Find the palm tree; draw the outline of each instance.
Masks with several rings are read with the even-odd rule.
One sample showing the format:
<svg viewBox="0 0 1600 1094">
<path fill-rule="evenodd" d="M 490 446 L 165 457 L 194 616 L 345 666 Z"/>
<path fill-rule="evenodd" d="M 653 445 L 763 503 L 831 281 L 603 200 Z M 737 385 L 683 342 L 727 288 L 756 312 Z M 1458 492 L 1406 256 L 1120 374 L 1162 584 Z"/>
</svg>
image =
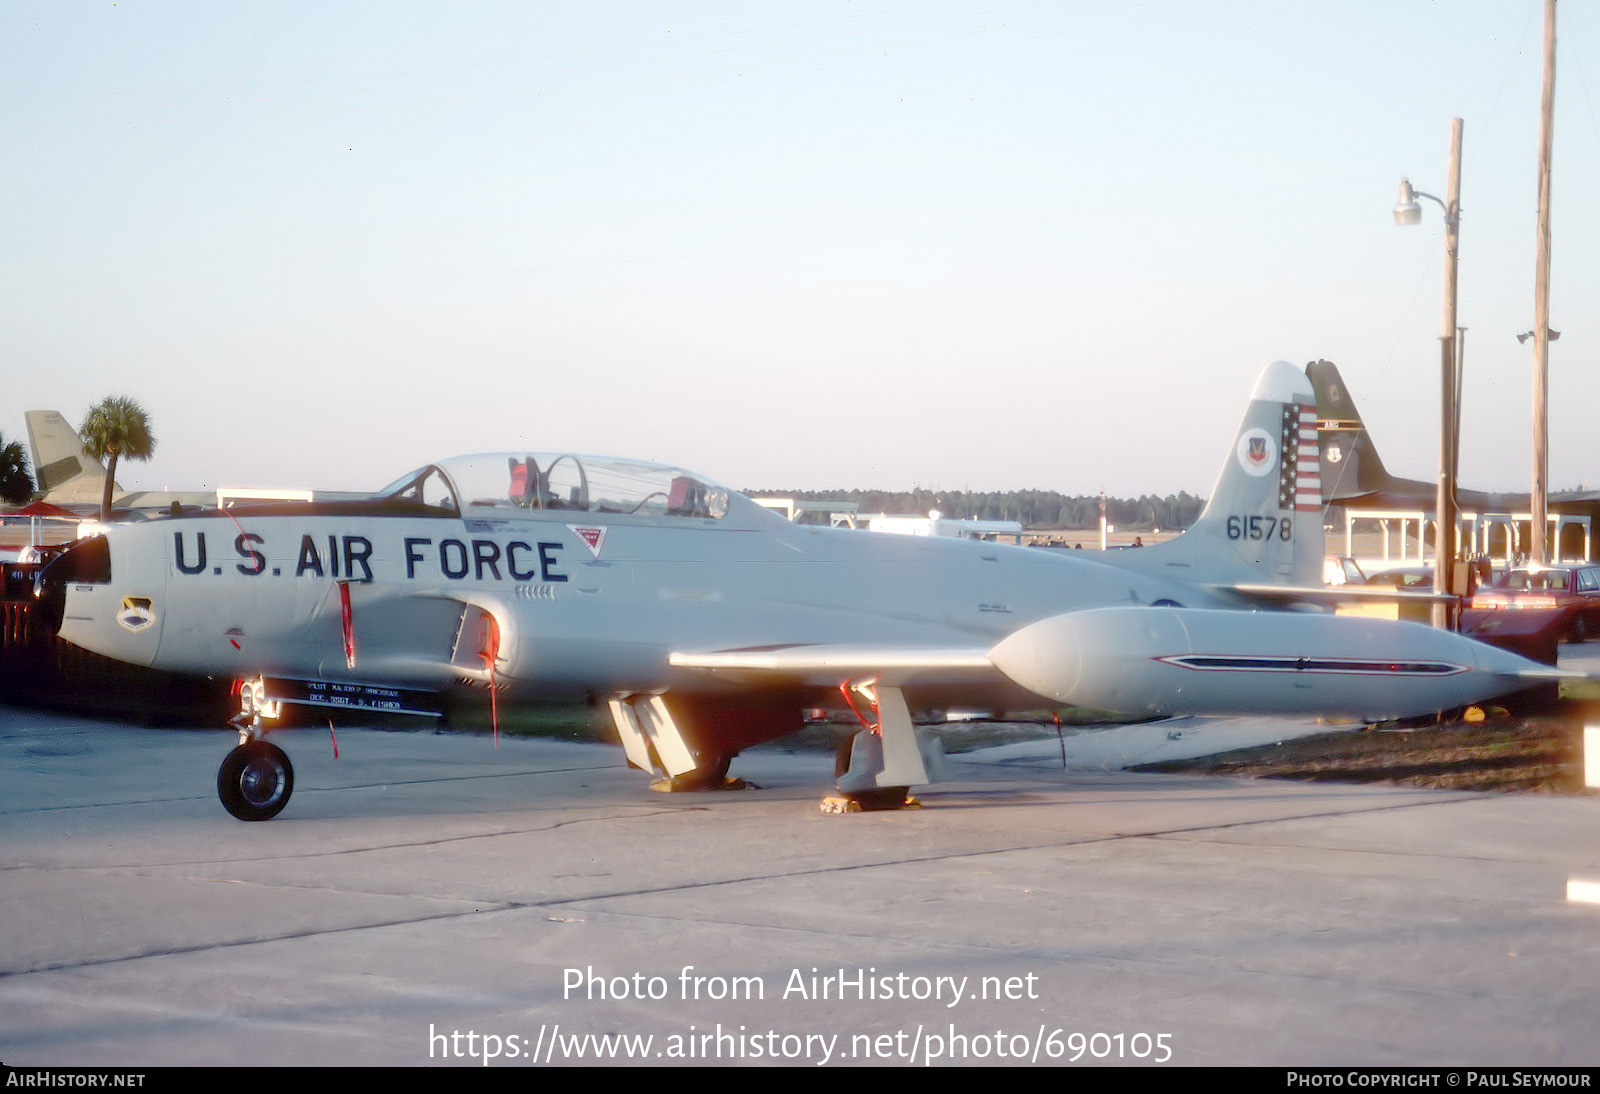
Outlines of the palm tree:
<svg viewBox="0 0 1600 1094">
<path fill-rule="evenodd" d="M 34 490 L 34 483 L 29 470 L 27 455 L 21 443 L 14 441 L 6 444 L 0 437 L 0 500 L 14 504 L 22 504 L 30 499 Z"/>
<path fill-rule="evenodd" d="M 107 397 L 90 409 L 78 430 L 87 454 L 98 460 L 108 458 L 102 501 L 100 519 L 107 522 L 110 518 L 116 468 L 120 457 L 147 461 L 155 450 L 156 440 L 150 428 L 148 415 L 138 403 L 125 396 Z"/>
</svg>

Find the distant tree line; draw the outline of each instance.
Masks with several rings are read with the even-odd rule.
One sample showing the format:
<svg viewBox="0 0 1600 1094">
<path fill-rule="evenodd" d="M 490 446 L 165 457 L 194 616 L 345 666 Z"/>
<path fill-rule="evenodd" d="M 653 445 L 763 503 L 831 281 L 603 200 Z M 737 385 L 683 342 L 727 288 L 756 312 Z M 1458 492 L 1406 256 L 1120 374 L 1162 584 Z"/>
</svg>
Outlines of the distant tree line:
<svg viewBox="0 0 1600 1094">
<path fill-rule="evenodd" d="M 1097 495 L 1067 496 L 1054 491 L 1028 490 L 997 492 L 934 491 L 921 489 L 899 492 L 855 489 L 811 491 L 781 490 L 746 490 L 747 495 L 789 497 L 806 501 L 835 500 L 856 502 L 861 513 L 924 514 L 935 509 L 948 519 L 1017 520 L 1027 529 L 1098 529 L 1101 498 Z M 1129 499 L 1106 497 L 1106 521 L 1120 529 L 1184 529 L 1191 525 L 1205 506 L 1205 499 L 1181 492 L 1163 497 L 1148 495 Z"/>
</svg>

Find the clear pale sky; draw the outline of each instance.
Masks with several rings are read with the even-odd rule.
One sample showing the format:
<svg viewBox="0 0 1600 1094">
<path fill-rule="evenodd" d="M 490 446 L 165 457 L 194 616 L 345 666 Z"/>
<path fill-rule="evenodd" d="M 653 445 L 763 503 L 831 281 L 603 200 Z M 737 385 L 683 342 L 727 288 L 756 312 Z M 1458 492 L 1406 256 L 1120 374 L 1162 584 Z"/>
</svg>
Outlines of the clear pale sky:
<svg viewBox="0 0 1600 1094">
<path fill-rule="evenodd" d="M 1450 117 L 1465 118 L 1460 323 L 1468 327 L 1462 468 L 1468 487 L 1525 490 L 1529 479 L 1531 330 L 1542 5 L 1538 0 L 1265 0 L 589 3 L 0 2 L 1 435 L 25 440 L 24 409 L 57 408 L 74 422 L 101 396 L 130 393 L 149 410 L 160 444 L 154 461 L 118 469 L 125 487 L 289 486 L 366 490 L 442 455 L 514 448 L 616 453 L 680 463 L 732 485 L 1208 493 L 1257 373 L 1273 359 L 1338 363 L 1392 471 L 1434 476 L 1443 228 L 1437 205 L 1412 229 L 1391 223 L 1399 177 L 1443 196 Z M 1595 245 L 1600 169 L 1600 11 L 1560 4 L 1554 203 L 1551 485 L 1600 484 Z"/>
</svg>

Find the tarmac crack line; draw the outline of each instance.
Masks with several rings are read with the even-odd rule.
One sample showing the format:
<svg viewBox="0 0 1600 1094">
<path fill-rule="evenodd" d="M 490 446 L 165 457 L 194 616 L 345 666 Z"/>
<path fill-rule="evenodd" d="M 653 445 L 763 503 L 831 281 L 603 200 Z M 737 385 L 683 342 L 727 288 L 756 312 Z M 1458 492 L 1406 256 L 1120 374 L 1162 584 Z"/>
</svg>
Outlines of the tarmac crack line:
<svg viewBox="0 0 1600 1094">
<path fill-rule="evenodd" d="M 589 902 L 702 890 L 712 888 L 931 863 L 937 863 L 1029 851 L 1067 848 L 1137 839 L 1156 839 L 1200 832 L 1250 827 L 1292 821 L 1384 812 L 1449 803 L 1441 802 L 1409 802 L 1349 810 L 1339 810 L 1146 832 L 1120 833 L 982 849 L 956 850 L 950 852 L 708 880 L 529 901 L 486 900 L 471 911 L 443 912 L 327 928 L 312 928 L 264 937 L 222 940 L 134 954 L 53 963 L 29 968 L 0 970 L 0 980 L 20 975 L 116 964 L 149 958 L 171 956 L 464 918 L 488 914 L 567 907 Z M 454 839 L 487 838 L 480 836 Z"/>
<path fill-rule="evenodd" d="M 399 842 L 312 852 L 301 852 L 279 855 L 263 855 L 245 859 L 235 857 L 165 862 L 83 865 L 19 864 L 0 866 L 0 873 L 16 870 L 40 870 L 102 872 L 149 870 L 210 865 L 243 864 L 290 861 L 399 850 L 412 850 L 480 840 L 555 831 L 564 828 L 607 821 L 625 821 L 660 816 L 673 816 L 685 811 L 656 809 L 634 814 L 576 818 L 542 825 L 405 842 Z"/>
<path fill-rule="evenodd" d="M 410 786 L 489 779 L 516 778 L 621 770 L 612 763 L 565 768 L 542 768 L 537 770 L 394 779 L 323 787 L 303 784 L 296 788 L 303 794 L 326 793 L 403 786 Z M 22 816 L 32 814 L 211 800 L 214 795 L 196 794 L 176 797 L 36 806 L 17 809 L 0 809 L 0 816 Z"/>
</svg>

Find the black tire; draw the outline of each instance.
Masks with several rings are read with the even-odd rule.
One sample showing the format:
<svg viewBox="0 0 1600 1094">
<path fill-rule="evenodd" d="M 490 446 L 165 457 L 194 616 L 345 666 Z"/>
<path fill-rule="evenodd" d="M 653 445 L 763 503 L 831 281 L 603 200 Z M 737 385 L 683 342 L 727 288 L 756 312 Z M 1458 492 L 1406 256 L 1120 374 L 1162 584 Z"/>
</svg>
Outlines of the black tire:
<svg viewBox="0 0 1600 1094">
<path fill-rule="evenodd" d="M 871 790 L 855 792 L 842 792 L 842 796 L 856 803 L 862 811 L 880 811 L 901 809 L 905 804 L 909 795 L 910 787 L 884 787 Z"/>
<path fill-rule="evenodd" d="M 898 809 L 905 805 L 910 787 L 881 787 L 859 791 L 838 791 L 842 797 L 853 802 L 863 811 L 877 811 Z M 859 734 L 851 734 L 842 741 L 836 753 L 835 776 L 836 781 L 848 772 L 853 752 L 853 745 Z"/>
<path fill-rule="evenodd" d="M 684 791 L 699 791 L 723 789 L 726 781 L 726 777 L 733 755 L 715 755 L 695 769 L 673 777 L 672 781 L 675 790 Z"/>
<path fill-rule="evenodd" d="M 844 738 L 840 743 L 836 752 L 834 775 L 835 781 L 848 772 L 855 737 L 853 733 Z"/>
<path fill-rule="evenodd" d="M 229 753 L 219 769 L 217 782 L 218 796 L 225 809 L 234 817 L 243 821 L 263 821 L 275 817 L 286 805 L 292 793 L 294 780 L 292 765 L 284 752 L 273 744 L 257 740 L 239 746 Z"/>
</svg>

